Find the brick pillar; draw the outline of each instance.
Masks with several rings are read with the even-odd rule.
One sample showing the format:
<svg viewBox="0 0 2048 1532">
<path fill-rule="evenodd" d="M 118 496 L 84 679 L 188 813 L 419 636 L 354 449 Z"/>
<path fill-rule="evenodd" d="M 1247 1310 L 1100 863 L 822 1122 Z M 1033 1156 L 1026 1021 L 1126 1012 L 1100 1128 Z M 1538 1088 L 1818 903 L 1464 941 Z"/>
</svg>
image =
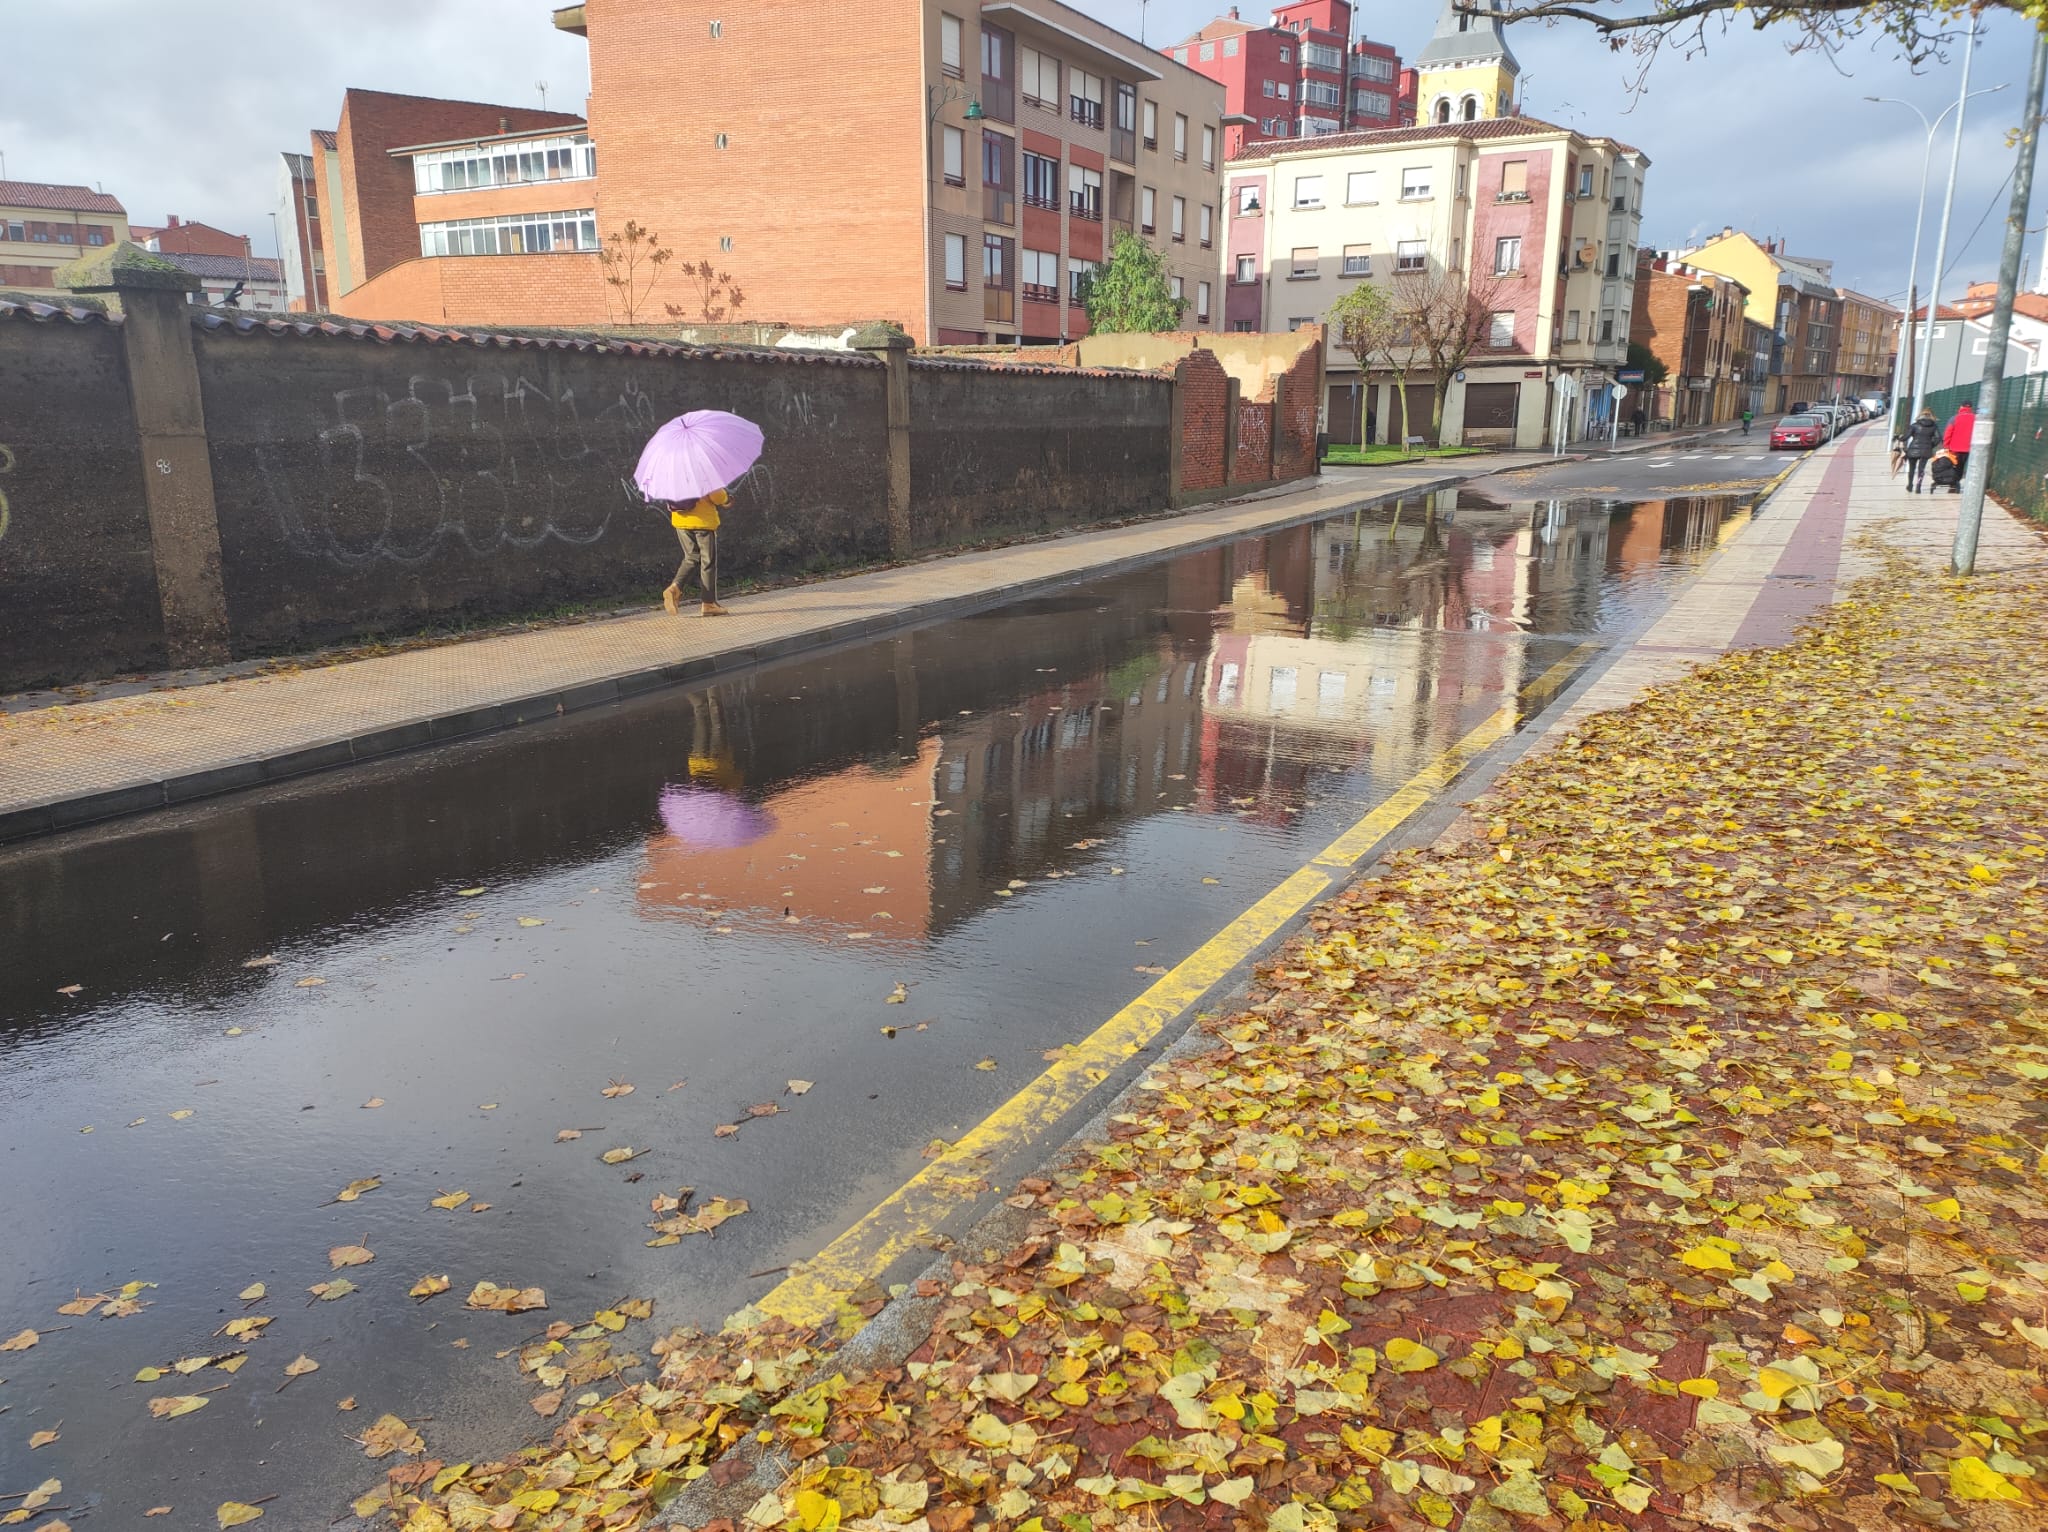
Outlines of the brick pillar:
<svg viewBox="0 0 2048 1532">
<path fill-rule="evenodd" d="M 907 333 L 890 324 L 878 324 L 867 327 L 854 337 L 851 345 L 883 362 L 887 370 L 886 395 L 888 471 L 889 490 L 886 510 L 892 558 L 908 558 L 914 549 L 911 496 L 909 356 L 913 342 Z"/>
<path fill-rule="evenodd" d="M 178 267 L 126 241 L 60 272 L 60 281 L 74 292 L 114 294 L 124 315 L 120 332 L 144 475 L 144 492 L 165 635 L 171 660 L 176 665 L 220 664 L 230 656 L 219 529 L 187 299 L 202 284 Z"/>
<path fill-rule="evenodd" d="M 1224 416 L 1224 453 L 1223 484 L 1227 487 L 1235 482 L 1236 463 L 1239 446 L 1241 385 L 1239 380 L 1233 377 L 1226 380 Z"/>
<path fill-rule="evenodd" d="M 1184 487 L 1184 451 L 1187 399 L 1180 366 L 1175 366 L 1166 375 L 1170 385 L 1169 462 L 1169 509 L 1179 509 L 1183 507 Z"/>
<path fill-rule="evenodd" d="M 1284 414 L 1287 380 L 1284 374 L 1276 374 L 1272 381 L 1272 412 L 1268 432 L 1265 480 L 1270 482 L 1278 479 L 1278 463 L 1284 427 Z"/>
</svg>

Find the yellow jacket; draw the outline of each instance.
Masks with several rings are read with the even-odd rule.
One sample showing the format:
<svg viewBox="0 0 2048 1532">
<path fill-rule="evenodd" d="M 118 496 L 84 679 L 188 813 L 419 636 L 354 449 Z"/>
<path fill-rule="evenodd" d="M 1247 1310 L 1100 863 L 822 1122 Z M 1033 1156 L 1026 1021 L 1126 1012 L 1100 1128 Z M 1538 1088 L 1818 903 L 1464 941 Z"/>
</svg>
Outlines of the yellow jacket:
<svg viewBox="0 0 2048 1532">
<path fill-rule="evenodd" d="M 720 525 L 719 507 L 728 506 L 730 497 L 725 489 L 719 488 L 699 500 L 688 510 L 671 509 L 671 525 L 678 529 L 701 530 L 716 530 Z"/>
</svg>

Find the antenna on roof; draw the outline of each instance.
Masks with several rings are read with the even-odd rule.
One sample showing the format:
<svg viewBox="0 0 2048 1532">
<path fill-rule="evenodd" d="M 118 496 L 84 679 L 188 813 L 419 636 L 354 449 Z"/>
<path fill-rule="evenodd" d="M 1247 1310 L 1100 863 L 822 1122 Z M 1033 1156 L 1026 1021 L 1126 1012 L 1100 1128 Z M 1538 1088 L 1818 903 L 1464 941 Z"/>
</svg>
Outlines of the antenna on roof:
<svg viewBox="0 0 2048 1532">
<path fill-rule="evenodd" d="M 550 85 L 545 79 L 535 80 L 534 85 L 540 96 L 541 110 L 545 111 L 547 107 L 547 93 Z"/>
</svg>

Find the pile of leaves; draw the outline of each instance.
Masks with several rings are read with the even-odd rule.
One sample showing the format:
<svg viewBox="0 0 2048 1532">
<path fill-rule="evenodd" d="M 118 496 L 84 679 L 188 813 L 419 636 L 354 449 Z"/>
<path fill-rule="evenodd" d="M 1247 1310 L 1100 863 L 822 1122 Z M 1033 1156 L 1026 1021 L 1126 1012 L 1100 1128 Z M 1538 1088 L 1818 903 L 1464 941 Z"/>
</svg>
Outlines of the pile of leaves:
<svg viewBox="0 0 2048 1532">
<path fill-rule="evenodd" d="M 1789 649 L 1732 656 L 1528 758 L 1471 809 L 1463 834 L 1397 862 L 1325 907 L 1206 1050 L 1157 1067 L 1109 1138 L 1038 1182 L 1036 1232 L 997 1261 L 955 1263 L 930 1340 L 899 1370 L 774 1387 L 821 1344 L 768 1326 L 670 1342 L 660 1381 L 604 1400 L 486 1483 L 393 1501 L 406 1527 L 637 1527 L 652 1504 L 751 1429 L 795 1466 L 744 1518 L 759 1527 L 1062 1530 L 1198 1526 L 1274 1532 L 1369 1528 L 2029 1528 L 2048 1520 L 2048 1128 L 2040 1083 L 2048 1077 L 2048 676 L 2039 649 L 2048 567 L 1955 583 L 1897 561 Z"/>
</svg>

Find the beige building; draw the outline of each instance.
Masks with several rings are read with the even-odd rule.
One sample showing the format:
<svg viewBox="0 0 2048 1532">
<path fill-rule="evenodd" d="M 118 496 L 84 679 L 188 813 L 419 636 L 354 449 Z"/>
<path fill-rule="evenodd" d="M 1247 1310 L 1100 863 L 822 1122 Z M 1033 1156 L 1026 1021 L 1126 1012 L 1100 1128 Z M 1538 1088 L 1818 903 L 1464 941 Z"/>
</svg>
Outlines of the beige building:
<svg viewBox="0 0 2048 1532">
<path fill-rule="evenodd" d="M 1011 0 L 974 7 L 942 1 L 926 5 L 927 99 L 930 109 L 929 243 L 932 339 L 936 342 L 1058 342 L 1087 334 L 1079 285 L 1107 256 L 1117 231 L 1139 234 L 1161 251 L 1175 293 L 1186 300 L 1184 329 L 1221 328 L 1221 177 L 1225 87 L 1162 53 L 1055 0 Z"/>
<path fill-rule="evenodd" d="M 1389 284 L 1407 273 L 1460 272 L 1486 315 L 1485 332 L 1443 402 L 1442 439 L 1536 448 L 1562 430 L 1574 438 L 1605 419 L 1629 337 L 1647 156 L 1628 145 L 1530 118 L 1511 116 L 1254 145 L 1225 168 L 1231 220 L 1227 249 L 1232 326 L 1278 330 L 1326 320 L 1336 299 L 1357 282 Z M 1332 326 L 1328 357 L 1327 427 L 1332 441 L 1393 441 L 1404 429 L 1391 372 L 1364 373 Z M 1434 387 L 1410 372 L 1407 431 L 1428 434 Z"/>
<path fill-rule="evenodd" d="M 1847 288 L 1835 289 L 1842 303 L 1836 365 L 1844 394 L 1855 397 L 1890 393 L 1892 367 L 1897 334 L 1903 310 Z"/>
<path fill-rule="evenodd" d="M 112 196 L 85 186 L 0 180 L 0 289 L 54 297 L 66 294 L 54 284 L 54 271 L 91 251 L 130 238 L 130 226 L 123 205 Z"/>
</svg>

